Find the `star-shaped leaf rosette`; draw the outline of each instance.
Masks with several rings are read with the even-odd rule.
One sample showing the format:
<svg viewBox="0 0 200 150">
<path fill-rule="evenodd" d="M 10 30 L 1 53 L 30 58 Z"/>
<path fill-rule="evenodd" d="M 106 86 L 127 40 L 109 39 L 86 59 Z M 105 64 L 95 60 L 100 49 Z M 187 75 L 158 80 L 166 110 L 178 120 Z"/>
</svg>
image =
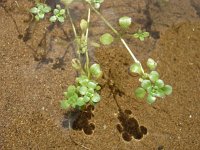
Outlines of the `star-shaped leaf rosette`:
<svg viewBox="0 0 200 150">
<path fill-rule="evenodd" d="M 160 79 L 160 76 L 158 72 L 156 71 L 155 70 L 157 66 L 157 64 L 153 59 L 149 58 L 147 62 L 147 65 L 150 70 L 150 73 L 144 73 L 143 68 L 142 70 L 141 64 L 135 63 L 130 67 L 130 71 L 134 73 L 136 73 L 140 75 L 140 77 L 139 81 L 141 82 L 141 86 L 136 89 L 135 92 L 135 96 L 140 99 L 142 99 L 146 97 L 147 102 L 150 104 L 154 103 L 155 102 L 157 97 L 162 98 L 163 98 L 166 96 L 171 94 L 172 92 L 172 87 L 169 85 L 165 85 L 164 81 Z"/>
</svg>

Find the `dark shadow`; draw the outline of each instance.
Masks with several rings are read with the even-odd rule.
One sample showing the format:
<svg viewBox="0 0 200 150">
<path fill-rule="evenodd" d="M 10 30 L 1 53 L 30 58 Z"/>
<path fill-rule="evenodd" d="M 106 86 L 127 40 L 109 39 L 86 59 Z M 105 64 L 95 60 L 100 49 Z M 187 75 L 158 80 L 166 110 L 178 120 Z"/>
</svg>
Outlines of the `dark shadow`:
<svg viewBox="0 0 200 150">
<path fill-rule="evenodd" d="M 123 110 L 119 109 L 118 118 L 120 122 L 120 123 L 116 125 L 118 126 L 116 126 L 118 131 L 119 131 L 120 134 L 121 132 L 122 138 L 126 141 L 131 141 L 132 139 L 132 137 L 138 140 L 142 139 L 144 134 L 145 136 L 147 133 L 147 128 L 143 126 L 140 126 L 137 120 L 133 117 L 131 117 L 132 112 L 129 110 L 121 111 Z"/>
<path fill-rule="evenodd" d="M 76 110 L 68 111 L 68 112 L 64 114 L 64 119 L 62 123 L 62 126 L 65 128 L 72 128 L 73 130 L 80 131 L 85 131 L 83 132 L 87 135 L 91 135 L 93 132 L 95 128 L 95 124 L 90 122 L 91 118 L 94 117 L 93 110 L 94 110 L 94 106 L 89 105 L 88 107 L 83 110 Z"/>
</svg>

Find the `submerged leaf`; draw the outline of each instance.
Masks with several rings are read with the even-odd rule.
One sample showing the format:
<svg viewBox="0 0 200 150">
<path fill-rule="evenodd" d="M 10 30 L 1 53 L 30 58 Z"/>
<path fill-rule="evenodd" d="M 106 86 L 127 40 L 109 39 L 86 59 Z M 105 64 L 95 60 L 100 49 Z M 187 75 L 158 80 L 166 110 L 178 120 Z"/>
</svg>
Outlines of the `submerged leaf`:
<svg viewBox="0 0 200 150">
<path fill-rule="evenodd" d="M 157 66 L 157 63 L 151 58 L 149 58 L 147 62 L 147 65 L 150 70 L 155 70 Z"/>
<path fill-rule="evenodd" d="M 93 77 L 98 78 L 100 78 L 102 76 L 102 72 L 99 64 L 93 64 L 90 68 L 90 73 L 91 73 Z"/>
<path fill-rule="evenodd" d="M 166 85 L 162 88 L 163 90 L 166 95 L 170 95 L 172 92 L 172 86 L 168 85 Z"/>
<path fill-rule="evenodd" d="M 110 34 L 108 33 L 103 34 L 100 38 L 100 42 L 104 45 L 110 45 L 114 40 L 113 36 Z"/>
<path fill-rule="evenodd" d="M 127 28 L 131 25 L 132 21 L 131 17 L 123 16 L 125 17 L 121 17 L 119 20 L 119 25 L 123 28 Z"/>
<path fill-rule="evenodd" d="M 136 89 L 135 92 L 136 97 L 141 99 L 145 97 L 146 92 L 145 89 L 144 89 L 140 87 Z"/>
<path fill-rule="evenodd" d="M 130 70 L 131 72 L 135 73 L 142 74 L 142 69 L 140 64 L 138 63 L 133 63 L 135 64 L 131 65 Z"/>
</svg>

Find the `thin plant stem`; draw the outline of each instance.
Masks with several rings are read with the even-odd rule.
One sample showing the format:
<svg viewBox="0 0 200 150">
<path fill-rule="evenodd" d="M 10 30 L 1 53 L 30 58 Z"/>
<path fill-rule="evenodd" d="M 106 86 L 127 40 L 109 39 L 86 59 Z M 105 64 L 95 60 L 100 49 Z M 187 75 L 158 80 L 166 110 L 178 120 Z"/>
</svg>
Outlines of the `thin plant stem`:
<svg viewBox="0 0 200 150">
<path fill-rule="evenodd" d="M 140 62 L 135 56 L 125 41 L 120 35 L 118 31 L 108 22 L 102 14 L 98 11 L 90 4 L 90 6 L 94 11 L 105 23 L 120 39 L 123 44 L 128 51 L 132 58 L 133 58 L 134 62 L 140 64 L 143 74 L 144 74 L 144 71 L 142 66 Z"/>
<path fill-rule="evenodd" d="M 90 7 L 88 10 L 88 13 L 87 24 L 88 22 L 85 38 L 86 36 L 85 40 L 87 44 L 88 45 L 88 37 L 89 27 L 91 12 Z M 85 55 L 86 53 L 86 67 L 88 78 L 90 78 L 89 64 L 89 60 L 90 62 L 89 57 L 88 50 L 88 46 L 87 47 Z"/>
</svg>

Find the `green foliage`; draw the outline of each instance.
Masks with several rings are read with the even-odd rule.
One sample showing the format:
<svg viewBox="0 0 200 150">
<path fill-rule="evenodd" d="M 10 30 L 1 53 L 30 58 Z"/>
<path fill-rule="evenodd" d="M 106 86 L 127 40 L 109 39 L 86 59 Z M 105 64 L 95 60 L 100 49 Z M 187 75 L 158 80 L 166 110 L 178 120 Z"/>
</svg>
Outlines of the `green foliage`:
<svg viewBox="0 0 200 150">
<path fill-rule="evenodd" d="M 144 41 L 145 38 L 149 37 L 149 32 L 142 31 L 140 28 L 137 33 L 133 34 L 134 39 L 135 38 L 138 38 L 140 41 Z"/>
<path fill-rule="evenodd" d="M 114 40 L 113 36 L 110 34 L 108 33 L 103 34 L 100 38 L 100 42 L 104 45 L 110 45 Z"/>
<path fill-rule="evenodd" d="M 51 11 L 51 8 L 45 4 L 41 3 L 37 3 L 36 6 L 30 9 L 30 12 L 35 15 L 35 19 L 38 21 L 44 19 L 45 14 Z"/>
<path fill-rule="evenodd" d="M 49 21 L 50 19 L 50 22 L 54 23 L 54 22 L 58 21 L 62 23 L 64 22 L 65 18 L 65 9 L 62 9 L 60 5 L 56 5 L 56 7 L 53 11 L 53 13 L 54 15 L 50 17 Z"/>
<path fill-rule="evenodd" d="M 93 64 L 90 68 L 90 72 L 94 78 L 100 78 L 101 77 L 103 73 L 102 72 L 99 64 Z"/>
<path fill-rule="evenodd" d="M 119 20 L 119 23 L 120 27 L 124 28 L 125 29 L 129 28 L 132 22 L 132 21 L 131 17 L 123 16 L 125 17 L 121 17 Z"/>
<path fill-rule="evenodd" d="M 67 90 L 68 91 L 64 92 L 64 100 L 61 101 L 61 108 L 64 109 L 71 108 L 69 107 L 76 109 L 81 109 L 85 107 L 86 105 L 91 104 L 89 105 L 94 105 L 99 102 L 101 98 L 99 94 L 98 93 L 99 90 L 101 89 L 97 82 L 88 78 L 87 76 L 83 75 L 82 75 L 76 78 L 76 85 L 70 85 Z"/>
<path fill-rule="evenodd" d="M 163 98 L 167 95 L 170 95 L 172 92 L 172 87 L 169 85 L 165 85 L 163 80 L 159 79 L 159 74 L 155 69 L 157 65 L 154 60 L 150 58 L 147 62 L 147 66 L 149 67 L 150 73 L 142 73 L 141 70 L 141 66 L 140 66 L 136 63 L 132 65 L 130 69 L 132 71 L 130 72 L 138 73 L 141 77 L 139 81 L 141 82 L 141 86 L 139 87 L 135 90 L 135 94 L 137 98 L 142 99 L 147 95 L 147 101 L 150 105 L 151 104 L 155 102 L 157 97 L 162 98 Z"/>
<path fill-rule="evenodd" d="M 62 3 L 66 5 L 64 6 L 67 6 L 73 2 L 75 0 L 61 0 Z"/>
<path fill-rule="evenodd" d="M 87 2 L 91 4 L 97 9 L 99 9 L 101 5 L 102 2 L 103 4 L 104 0 L 84 0 Z"/>
</svg>

